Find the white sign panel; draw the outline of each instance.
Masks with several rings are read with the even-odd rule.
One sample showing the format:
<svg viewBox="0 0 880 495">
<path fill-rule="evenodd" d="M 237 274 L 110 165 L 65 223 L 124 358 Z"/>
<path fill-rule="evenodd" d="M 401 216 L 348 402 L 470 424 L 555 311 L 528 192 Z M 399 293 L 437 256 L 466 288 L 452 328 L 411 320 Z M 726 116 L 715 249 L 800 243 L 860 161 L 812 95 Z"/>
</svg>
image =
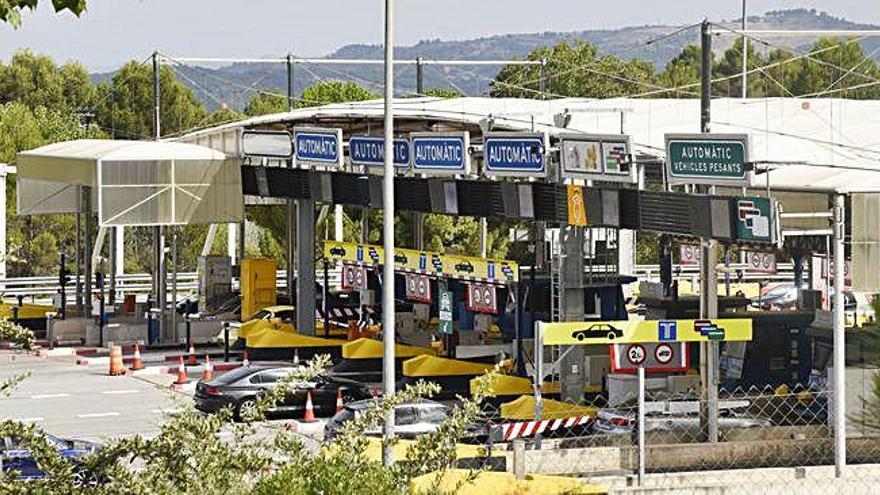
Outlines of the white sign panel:
<svg viewBox="0 0 880 495">
<path fill-rule="evenodd" d="M 656 343 L 611 344 L 611 356 L 612 372 L 634 373 L 639 366 L 643 366 L 647 372 L 677 372 L 686 371 L 690 365 L 688 342 L 660 342 Z"/>
<path fill-rule="evenodd" d="M 568 178 L 590 179 L 604 181 L 633 183 L 637 182 L 636 169 L 632 165 L 630 139 L 627 135 L 602 135 L 566 134 L 561 136 L 560 149 L 563 177 Z"/>
<path fill-rule="evenodd" d="M 241 139 L 242 143 L 241 145 L 242 153 L 246 156 L 288 159 L 292 157 L 293 153 L 293 146 L 290 133 L 283 131 L 243 131 Z"/>
</svg>

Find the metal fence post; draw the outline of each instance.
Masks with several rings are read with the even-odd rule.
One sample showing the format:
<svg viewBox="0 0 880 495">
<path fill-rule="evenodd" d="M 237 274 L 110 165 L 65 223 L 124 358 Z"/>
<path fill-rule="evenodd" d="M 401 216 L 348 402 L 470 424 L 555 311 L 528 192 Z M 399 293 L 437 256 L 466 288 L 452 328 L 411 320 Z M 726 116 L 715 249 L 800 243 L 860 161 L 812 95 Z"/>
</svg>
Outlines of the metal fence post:
<svg viewBox="0 0 880 495">
<path fill-rule="evenodd" d="M 638 435 L 637 439 L 638 447 L 638 485 L 642 487 L 645 474 L 646 460 L 645 437 L 645 370 L 643 365 L 639 365 L 637 369 L 638 393 L 638 406 L 637 417 Z"/>
</svg>

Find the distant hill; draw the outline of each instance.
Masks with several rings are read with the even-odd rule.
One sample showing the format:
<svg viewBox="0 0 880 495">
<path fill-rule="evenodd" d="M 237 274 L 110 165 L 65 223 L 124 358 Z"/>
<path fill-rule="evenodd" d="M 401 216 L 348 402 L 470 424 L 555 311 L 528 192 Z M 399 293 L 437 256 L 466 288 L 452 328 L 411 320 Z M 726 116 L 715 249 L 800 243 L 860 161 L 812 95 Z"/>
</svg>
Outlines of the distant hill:
<svg viewBox="0 0 880 495">
<path fill-rule="evenodd" d="M 397 59 L 414 59 L 420 56 L 426 59 L 520 59 L 536 48 L 574 39 L 581 39 L 594 44 L 603 52 L 626 58 L 641 58 L 651 61 L 659 70 L 687 44 L 698 43 L 699 30 L 695 28 L 647 45 L 648 40 L 660 38 L 676 30 L 675 26 L 653 25 L 627 27 L 614 30 L 590 30 L 560 33 L 556 32 L 508 34 L 459 41 L 424 40 L 414 45 L 397 47 L 395 55 Z M 217 98 L 236 108 L 242 108 L 251 95 L 247 88 L 286 88 L 285 66 L 274 67 L 263 64 L 234 64 L 218 68 L 177 68 L 187 76 L 183 79 L 210 108 L 217 108 Z M 749 29 L 878 29 L 876 25 L 860 24 L 811 9 L 796 9 L 769 12 L 763 15 L 749 17 Z M 439 87 L 452 88 L 469 95 L 482 95 L 489 91 L 489 83 L 501 67 L 477 66 L 473 67 L 426 65 L 424 69 L 424 88 Z M 319 79 L 339 79 L 352 80 L 381 94 L 382 66 L 297 65 L 295 70 L 295 87 L 298 94 L 307 86 Z M 345 45 L 331 54 L 327 58 L 382 59 L 383 53 L 381 45 Z M 398 92 L 415 92 L 415 70 L 413 66 L 403 66 L 396 71 L 396 88 Z M 813 38 L 784 38 L 767 36 L 761 38 L 772 44 L 803 50 L 813 42 Z M 713 42 L 713 50 L 724 51 L 734 42 L 734 36 L 717 36 Z M 880 45 L 880 39 L 875 37 L 863 42 L 864 48 L 869 52 Z M 731 27 L 739 27 L 741 19 L 721 22 Z M 106 79 L 110 74 L 94 74 L 95 79 Z"/>
</svg>

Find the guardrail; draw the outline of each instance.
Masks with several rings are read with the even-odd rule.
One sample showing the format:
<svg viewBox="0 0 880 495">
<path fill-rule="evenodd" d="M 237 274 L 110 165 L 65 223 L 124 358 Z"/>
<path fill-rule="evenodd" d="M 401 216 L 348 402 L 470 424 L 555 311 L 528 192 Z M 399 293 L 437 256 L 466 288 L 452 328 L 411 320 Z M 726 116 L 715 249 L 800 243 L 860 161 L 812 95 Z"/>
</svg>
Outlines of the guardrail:
<svg viewBox="0 0 880 495">
<path fill-rule="evenodd" d="M 45 300 L 58 291 L 58 277 L 50 277 L 23 277 L 0 279 L 0 292 L 6 297 L 26 296 L 32 300 Z M 777 274 L 770 274 L 750 272 L 745 264 L 730 264 L 730 281 L 759 282 L 784 282 L 793 280 L 794 272 L 790 266 L 780 266 Z M 116 279 L 118 294 L 150 294 L 152 283 L 152 275 L 148 273 L 118 275 Z M 179 292 L 184 294 L 197 291 L 198 285 L 195 272 L 177 272 L 177 287 Z M 655 281 L 659 279 L 659 265 L 637 265 L 635 274 L 639 279 Z M 675 265 L 673 269 L 674 278 L 685 280 L 699 276 L 699 266 Z M 339 286 L 341 274 L 339 269 L 330 269 L 329 274 L 331 286 Z M 279 270 L 276 276 L 279 289 L 286 287 L 286 271 Z M 73 277 L 66 290 L 68 297 L 75 297 L 75 277 Z M 617 268 L 612 266 L 594 266 L 594 272 L 606 273 Z M 316 271 L 316 280 L 323 280 L 323 271 Z M 233 289 L 238 289 L 238 281 L 233 279 Z M 744 274 L 742 279 L 737 278 L 737 270 Z M 724 281 L 724 274 L 719 272 L 719 281 Z M 171 283 L 169 277 L 169 293 Z"/>
</svg>

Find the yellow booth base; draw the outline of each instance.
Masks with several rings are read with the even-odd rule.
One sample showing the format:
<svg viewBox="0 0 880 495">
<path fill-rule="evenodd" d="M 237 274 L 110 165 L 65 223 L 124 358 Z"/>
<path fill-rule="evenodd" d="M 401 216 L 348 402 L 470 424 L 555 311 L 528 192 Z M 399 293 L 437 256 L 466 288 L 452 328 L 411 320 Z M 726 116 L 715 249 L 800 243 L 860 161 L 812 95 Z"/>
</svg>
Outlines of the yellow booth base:
<svg viewBox="0 0 880 495">
<path fill-rule="evenodd" d="M 597 417 L 598 409 L 594 407 L 584 406 L 548 399 L 544 399 L 543 404 L 542 419 L 562 419 L 580 416 L 590 416 L 593 418 Z M 524 395 L 513 401 L 501 404 L 501 415 L 504 419 L 511 420 L 531 420 L 535 419 L 535 398 L 531 395 Z"/>
<path fill-rule="evenodd" d="M 376 339 L 362 338 L 346 343 L 342 347 L 342 357 L 346 359 L 381 359 L 383 356 L 384 344 Z M 397 344 L 395 347 L 395 358 L 409 358 L 424 355 L 432 355 L 433 351 L 429 349 Z"/>
<path fill-rule="evenodd" d="M 438 483 L 438 473 L 430 473 L 413 479 L 411 486 L 413 492 L 420 493 L 431 493 L 435 490 L 441 493 L 455 493 L 459 495 L 497 495 L 520 494 L 607 494 L 607 490 L 599 485 L 587 484 L 572 478 L 558 476 L 526 475 L 525 480 L 517 480 L 513 474 L 501 472 L 481 472 L 473 481 L 466 483 L 469 471 L 455 469 L 442 472 Z"/>
</svg>

